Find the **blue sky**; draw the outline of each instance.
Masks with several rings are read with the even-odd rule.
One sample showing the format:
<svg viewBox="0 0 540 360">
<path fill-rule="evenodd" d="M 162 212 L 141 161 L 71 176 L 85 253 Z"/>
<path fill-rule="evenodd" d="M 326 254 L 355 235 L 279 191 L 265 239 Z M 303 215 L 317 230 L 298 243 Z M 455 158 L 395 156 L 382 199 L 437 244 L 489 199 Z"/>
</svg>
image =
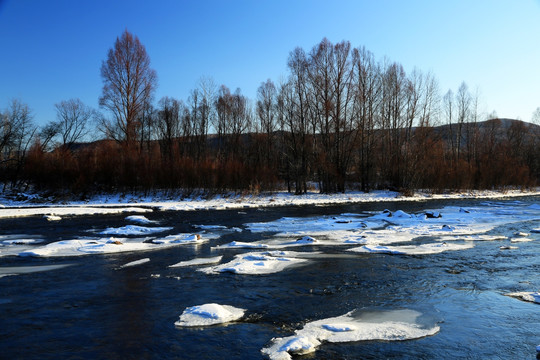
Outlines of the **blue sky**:
<svg viewBox="0 0 540 360">
<path fill-rule="evenodd" d="M 276 82 L 288 73 L 286 64 L 289 52 L 299 45 L 308 51 L 325 36 L 333 43 L 348 39 L 353 47 L 364 46 L 379 59 L 385 58 L 402 63 L 408 73 L 415 67 L 425 72 L 431 71 L 438 78 L 443 95 L 449 89 L 456 91 L 462 81 L 466 81 L 472 91 L 479 88 L 482 111 L 489 112 L 495 110 L 500 117 L 519 118 L 528 122 L 534 110 L 540 106 L 540 0 L 465 0 L 443 1 L 418 0 L 344 1 L 295 0 L 209 1 L 137 1 L 112 0 L 78 1 L 0 0 L 0 109 L 5 108 L 11 98 L 19 98 L 32 108 L 37 123 L 42 124 L 55 119 L 54 104 L 71 98 L 79 98 L 88 105 L 97 108 L 102 86 L 99 67 L 115 40 L 126 28 L 137 36 L 146 47 L 159 78 L 156 100 L 166 95 L 185 100 L 202 76 L 212 77 L 218 85 L 224 84 L 233 90 L 241 87 L 242 93 L 253 99 L 261 82 L 269 78 Z"/>
</svg>

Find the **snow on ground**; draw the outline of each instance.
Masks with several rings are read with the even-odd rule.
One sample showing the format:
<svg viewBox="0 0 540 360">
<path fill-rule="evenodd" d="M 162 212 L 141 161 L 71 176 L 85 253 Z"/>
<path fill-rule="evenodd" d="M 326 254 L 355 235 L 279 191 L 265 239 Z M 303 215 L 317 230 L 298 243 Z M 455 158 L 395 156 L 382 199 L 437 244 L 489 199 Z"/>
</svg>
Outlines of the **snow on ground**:
<svg viewBox="0 0 540 360">
<path fill-rule="evenodd" d="M 440 243 L 433 243 L 417 245 L 392 246 L 372 245 L 367 245 L 360 247 L 349 249 L 347 250 L 350 251 L 360 253 L 379 253 L 401 255 L 420 255 L 437 254 L 446 251 L 451 251 L 469 249 L 475 246 L 471 243 L 465 244 L 454 244 L 456 243 L 448 244 L 444 242 Z"/>
<path fill-rule="evenodd" d="M 217 257 L 205 258 L 195 258 L 191 260 L 183 261 L 177 263 L 169 266 L 170 267 L 179 267 L 196 266 L 213 264 L 218 263 L 220 262 L 223 256 L 215 256 Z"/>
<path fill-rule="evenodd" d="M 514 292 L 512 293 L 508 293 L 504 295 L 512 297 L 529 302 L 540 303 L 540 292 Z"/>
<path fill-rule="evenodd" d="M 23 274 L 27 274 L 39 272 L 55 270 L 74 265 L 72 264 L 62 264 L 60 265 L 53 265 L 31 266 L 27 266 L 5 267 L 0 267 L 0 277 L 11 276 Z"/>
<path fill-rule="evenodd" d="M 206 326 L 226 323 L 240 319 L 244 316 L 245 311 L 246 310 L 227 305 L 222 305 L 213 303 L 186 308 L 180 316 L 179 320 L 175 322 L 175 326 L 180 327 L 191 327 Z"/>
<path fill-rule="evenodd" d="M 147 227 L 136 225 L 127 225 L 122 227 L 116 228 L 108 228 L 98 233 L 98 234 L 103 235 L 121 235 L 125 236 L 134 235 L 146 235 L 151 234 L 168 231 L 173 229 L 173 227 Z"/>
<path fill-rule="evenodd" d="M 227 263 L 204 268 L 198 270 L 208 274 L 216 274 L 224 272 L 247 275 L 257 275 L 270 274 L 282 271 L 288 268 L 305 264 L 308 260 L 301 258 L 302 253 L 286 251 L 268 251 L 264 252 L 252 252 L 236 255 L 234 259 Z"/>
<path fill-rule="evenodd" d="M 131 206 L 115 207 L 110 207 L 97 204 L 94 206 L 63 206 L 49 205 L 43 208 L 44 204 L 39 207 L 28 207 L 22 208 L 10 207 L 0 208 L 0 218 L 26 217 L 29 216 L 47 216 L 51 214 L 51 211 L 54 211 L 54 216 L 59 217 L 89 215 L 102 215 L 124 213 L 142 213 L 151 212 L 152 209 Z"/>
<path fill-rule="evenodd" d="M 165 210 L 184 210 L 233 209 L 256 208 L 274 206 L 307 205 L 324 205 L 368 202 L 397 201 L 415 201 L 443 199 L 476 199 L 483 198 L 487 199 L 506 198 L 530 195 L 540 195 L 540 188 L 534 191 L 526 192 L 511 190 L 505 192 L 491 191 L 472 191 L 464 193 L 440 194 L 418 193 L 410 197 L 405 197 L 396 192 L 386 191 L 374 191 L 369 193 L 357 192 L 350 192 L 343 194 L 321 194 L 312 192 L 304 195 L 298 196 L 284 192 L 279 192 L 262 195 L 246 196 L 233 195 L 225 196 L 217 196 L 211 199 L 195 198 L 173 199 L 167 194 L 157 194 L 153 196 L 124 196 L 119 194 L 107 196 L 103 195 L 95 197 L 88 201 L 71 201 L 68 206 L 54 204 L 43 199 L 38 199 L 34 196 L 25 196 L 31 201 L 13 201 L 0 196 L 0 218 L 11 217 L 46 215 L 52 212 L 58 216 L 67 216 L 116 213 L 123 212 L 137 212 L 142 213 L 152 211 L 152 209 Z M 42 200 L 39 205 L 32 205 L 31 200 Z M 133 203 L 143 205 L 144 207 L 133 207 Z"/>
<path fill-rule="evenodd" d="M 335 343 L 361 341 L 392 341 L 416 339 L 436 334 L 441 329 L 436 325 L 425 326 L 419 323 L 418 319 L 423 314 L 412 310 L 392 310 L 388 311 L 373 312 L 357 315 L 355 311 L 350 312 L 342 316 L 324 319 L 307 323 L 302 329 L 296 331 L 294 335 L 283 338 L 274 338 L 269 346 L 260 351 L 272 360 L 285 360 L 292 359 L 292 355 L 302 355 L 312 353 L 324 342 L 330 342 Z"/>
<path fill-rule="evenodd" d="M 142 259 L 130 262 L 120 266 L 120 269 L 128 267 L 131 267 L 141 265 L 145 263 L 150 262 L 150 259 L 148 258 L 144 258 Z"/>
</svg>

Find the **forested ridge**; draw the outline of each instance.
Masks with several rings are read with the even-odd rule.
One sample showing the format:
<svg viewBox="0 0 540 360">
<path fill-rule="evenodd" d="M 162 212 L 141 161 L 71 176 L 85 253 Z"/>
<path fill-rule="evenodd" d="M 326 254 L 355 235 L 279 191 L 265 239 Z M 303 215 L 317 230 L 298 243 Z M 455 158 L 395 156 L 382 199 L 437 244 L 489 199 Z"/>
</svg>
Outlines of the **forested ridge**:
<svg viewBox="0 0 540 360">
<path fill-rule="evenodd" d="M 204 78 L 185 101 L 165 96 L 156 102 L 153 96 L 157 85 L 157 73 L 150 66 L 150 59 L 139 39 L 126 30 L 116 41 L 102 65 L 103 92 L 99 100 L 102 112 L 90 108 L 76 98 L 56 103 L 57 119 L 41 127 L 35 126 L 29 105 L 14 99 L 0 115 L 0 179 L 5 189 L 27 187 L 40 191 L 68 192 L 82 195 L 97 192 L 169 190 L 220 192 L 230 191 L 253 192 L 282 189 L 301 195 L 314 186 L 324 193 L 343 192 L 347 190 L 395 189 L 406 193 L 419 189 L 437 191 L 537 186 L 540 175 L 540 126 L 522 121 L 497 118 L 496 114 L 482 114 L 479 110 L 479 95 L 471 92 L 464 81 L 456 91 L 449 90 L 442 96 L 435 75 L 415 69 L 407 74 L 401 64 L 384 59 L 379 61 L 365 47 L 352 48 L 348 40 L 334 44 L 325 38 L 308 52 L 299 47 L 289 53 L 287 77 L 278 83 L 268 80 L 261 83 L 255 100 L 248 99 L 239 89 L 233 92 L 224 85 L 218 86 L 210 79 Z M 101 140 L 88 142 L 89 134 Z M 540 109 L 533 115 L 540 120 Z"/>
</svg>

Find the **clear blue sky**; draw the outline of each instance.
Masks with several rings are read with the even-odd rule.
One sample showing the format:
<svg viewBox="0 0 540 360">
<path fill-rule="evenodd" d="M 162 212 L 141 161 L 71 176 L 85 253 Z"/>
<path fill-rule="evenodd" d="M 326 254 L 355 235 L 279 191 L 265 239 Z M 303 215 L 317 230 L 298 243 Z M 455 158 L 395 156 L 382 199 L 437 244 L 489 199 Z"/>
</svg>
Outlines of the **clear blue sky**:
<svg viewBox="0 0 540 360">
<path fill-rule="evenodd" d="M 5 108 L 11 98 L 19 98 L 33 109 L 36 122 L 42 124 L 55 118 L 54 104 L 70 98 L 79 98 L 88 105 L 97 108 L 102 86 L 99 67 L 115 40 L 126 28 L 137 36 L 146 47 L 159 78 L 156 100 L 166 95 L 185 100 L 202 76 L 212 77 L 218 85 L 225 84 L 233 91 L 238 87 L 253 100 L 261 82 L 269 78 L 276 82 L 287 73 L 286 64 L 289 52 L 299 45 L 308 51 L 325 36 L 333 43 L 348 39 L 353 47 L 364 46 L 380 60 L 384 57 L 402 63 L 408 73 L 415 67 L 425 72 L 430 71 L 438 78 L 443 95 L 449 88 L 455 91 L 463 80 L 473 90 L 478 86 L 481 96 L 481 110 L 487 112 L 495 110 L 500 117 L 520 118 L 528 122 L 534 110 L 540 106 L 540 0 L 411 0 L 353 0 L 349 1 L 259 0 L 244 1 L 228 0 L 214 1 L 62 0 L 0 0 L 0 109 Z"/>
</svg>

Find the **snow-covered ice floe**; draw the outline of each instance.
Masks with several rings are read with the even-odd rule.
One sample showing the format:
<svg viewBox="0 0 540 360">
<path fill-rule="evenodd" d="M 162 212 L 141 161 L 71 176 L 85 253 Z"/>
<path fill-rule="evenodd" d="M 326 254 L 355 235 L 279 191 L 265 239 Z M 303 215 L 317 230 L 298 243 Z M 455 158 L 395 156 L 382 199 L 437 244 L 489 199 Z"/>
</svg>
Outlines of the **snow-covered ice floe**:
<svg viewBox="0 0 540 360">
<path fill-rule="evenodd" d="M 47 214 L 49 215 L 44 215 L 44 218 L 49 221 L 59 221 L 63 219 L 59 216 L 54 214 Z"/>
<path fill-rule="evenodd" d="M 183 234 L 169 235 L 165 237 L 152 240 L 151 242 L 155 244 L 182 244 L 199 243 L 207 241 L 210 238 L 204 238 L 199 234 L 193 234 L 181 233 Z"/>
<path fill-rule="evenodd" d="M 266 245 L 270 248 L 283 248 L 308 245 L 325 246 L 349 245 L 354 244 L 371 246 L 405 243 L 420 237 L 427 236 L 433 237 L 438 241 L 485 241 L 504 240 L 508 237 L 487 233 L 501 225 L 528 220 L 540 214 L 535 206 L 525 206 L 521 201 L 494 206 L 490 202 L 484 205 L 466 208 L 451 206 L 411 214 L 400 210 L 394 212 L 387 210 L 369 215 L 348 213 L 334 216 L 300 217 L 284 217 L 275 221 L 243 224 L 248 231 L 255 232 L 267 232 L 274 233 L 271 237 L 259 242 L 255 242 L 250 246 Z M 457 246 L 435 244 L 407 250 L 424 253 L 436 253 L 442 251 L 466 248 L 471 245 Z M 316 241 L 304 241 L 311 238 Z"/>
<path fill-rule="evenodd" d="M 469 249 L 475 246 L 471 243 L 465 244 L 456 244 L 454 243 L 450 244 L 442 242 L 443 243 L 433 243 L 417 245 L 390 246 L 376 245 L 367 245 L 347 250 L 350 251 L 360 253 L 378 253 L 402 255 L 417 255 L 438 254 L 447 251 L 451 251 Z"/>
<path fill-rule="evenodd" d="M 287 251 L 268 251 L 264 252 L 252 252 L 236 255 L 234 259 L 227 263 L 200 269 L 198 270 L 208 274 L 213 274 L 225 272 L 248 275 L 258 275 L 269 274 L 279 272 L 291 267 L 305 264 L 309 260 L 298 257 L 303 253 Z"/>
<path fill-rule="evenodd" d="M 108 228 L 98 233 L 104 235 L 122 235 L 126 236 L 133 235 L 146 235 L 151 234 L 168 231 L 173 229 L 173 227 L 146 227 L 138 225 L 127 225 L 122 227 L 116 228 Z"/>
<path fill-rule="evenodd" d="M 125 218 L 126 221 L 141 225 L 148 225 L 157 223 L 157 221 L 151 220 L 142 215 L 132 215 Z"/>
<path fill-rule="evenodd" d="M 55 265 L 33 266 L 27 266 L 5 267 L 0 267 L 0 277 L 11 276 L 23 274 L 28 274 L 32 273 L 48 271 L 60 269 L 74 265 L 72 264 L 61 264 L 59 265 Z"/>
<path fill-rule="evenodd" d="M 512 297 L 529 302 L 540 303 L 540 292 L 514 292 L 512 293 L 508 293 L 504 295 Z"/>
<path fill-rule="evenodd" d="M 215 256 L 217 257 L 205 258 L 196 258 L 191 260 L 183 261 L 177 263 L 169 266 L 170 267 L 183 267 L 194 266 L 207 265 L 212 264 L 219 263 L 223 257 L 224 256 Z"/>
<path fill-rule="evenodd" d="M 133 261 L 125 264 L 121 266 L 120 265 L 120 269 L 130 267 L 136 266 L 144 264 L 151 261 L 150 260 L 149 258 L 144 258 L 142 259 Z"/>
<path fill-rule="evenodd" d="M 238 320 L 244 316 L 245 309 L 242 309 L 227 305 L 222 305 L 214 303 L 210 303 L 186 308 L 180 316 L 179 320 L 175 322 L 175 326 L 180 327 L 192 327 L 207 326 L 226 323 Z"/>
<path fill-rule="evenodd" d="M 266 244 L 253 242 L 251 243 L 235 241 L 222 245 L 219 245 L 214 248 L 219 249 L 238 248 L 257 249 L 267 248 L 270 247 Z"/>
<path fill-rule="evenodd" d="M 19 256 L 50 257 L 73 256 L 77 256 L 93 254 L 103 254 L 127 252 L 146 251 L 162 249 L 173 246 L 185 244 L 190 244 L 205 241 L 199 235 L 189 234 L 179 234 L 161 239 L 135 238 L 114 238 L 86 239 L 64 240 L 47 244 L 47 245 L 29 249 L 18 253 Z"/>
<path fill-rule="evenodd" d="M 309 322 L 301 329 L 296 331 L 294 335 L 288 337 L 272 339 L 271 345 L 260 351 L 271 360 L 287 360 L 292 359 L 292 355 L 302 355 L 312 353 L 324 342 L 330 342 L 334 343 L 377 340 L 388 341 L 409 340 L 434 335 L 440 330 L 439 326 L 421 324 L 418 320 L 423 314 L 412 310 L 392 310 L 378 312 L 360 313 L 353 311 L 341 316 Z"/>
</svg>

